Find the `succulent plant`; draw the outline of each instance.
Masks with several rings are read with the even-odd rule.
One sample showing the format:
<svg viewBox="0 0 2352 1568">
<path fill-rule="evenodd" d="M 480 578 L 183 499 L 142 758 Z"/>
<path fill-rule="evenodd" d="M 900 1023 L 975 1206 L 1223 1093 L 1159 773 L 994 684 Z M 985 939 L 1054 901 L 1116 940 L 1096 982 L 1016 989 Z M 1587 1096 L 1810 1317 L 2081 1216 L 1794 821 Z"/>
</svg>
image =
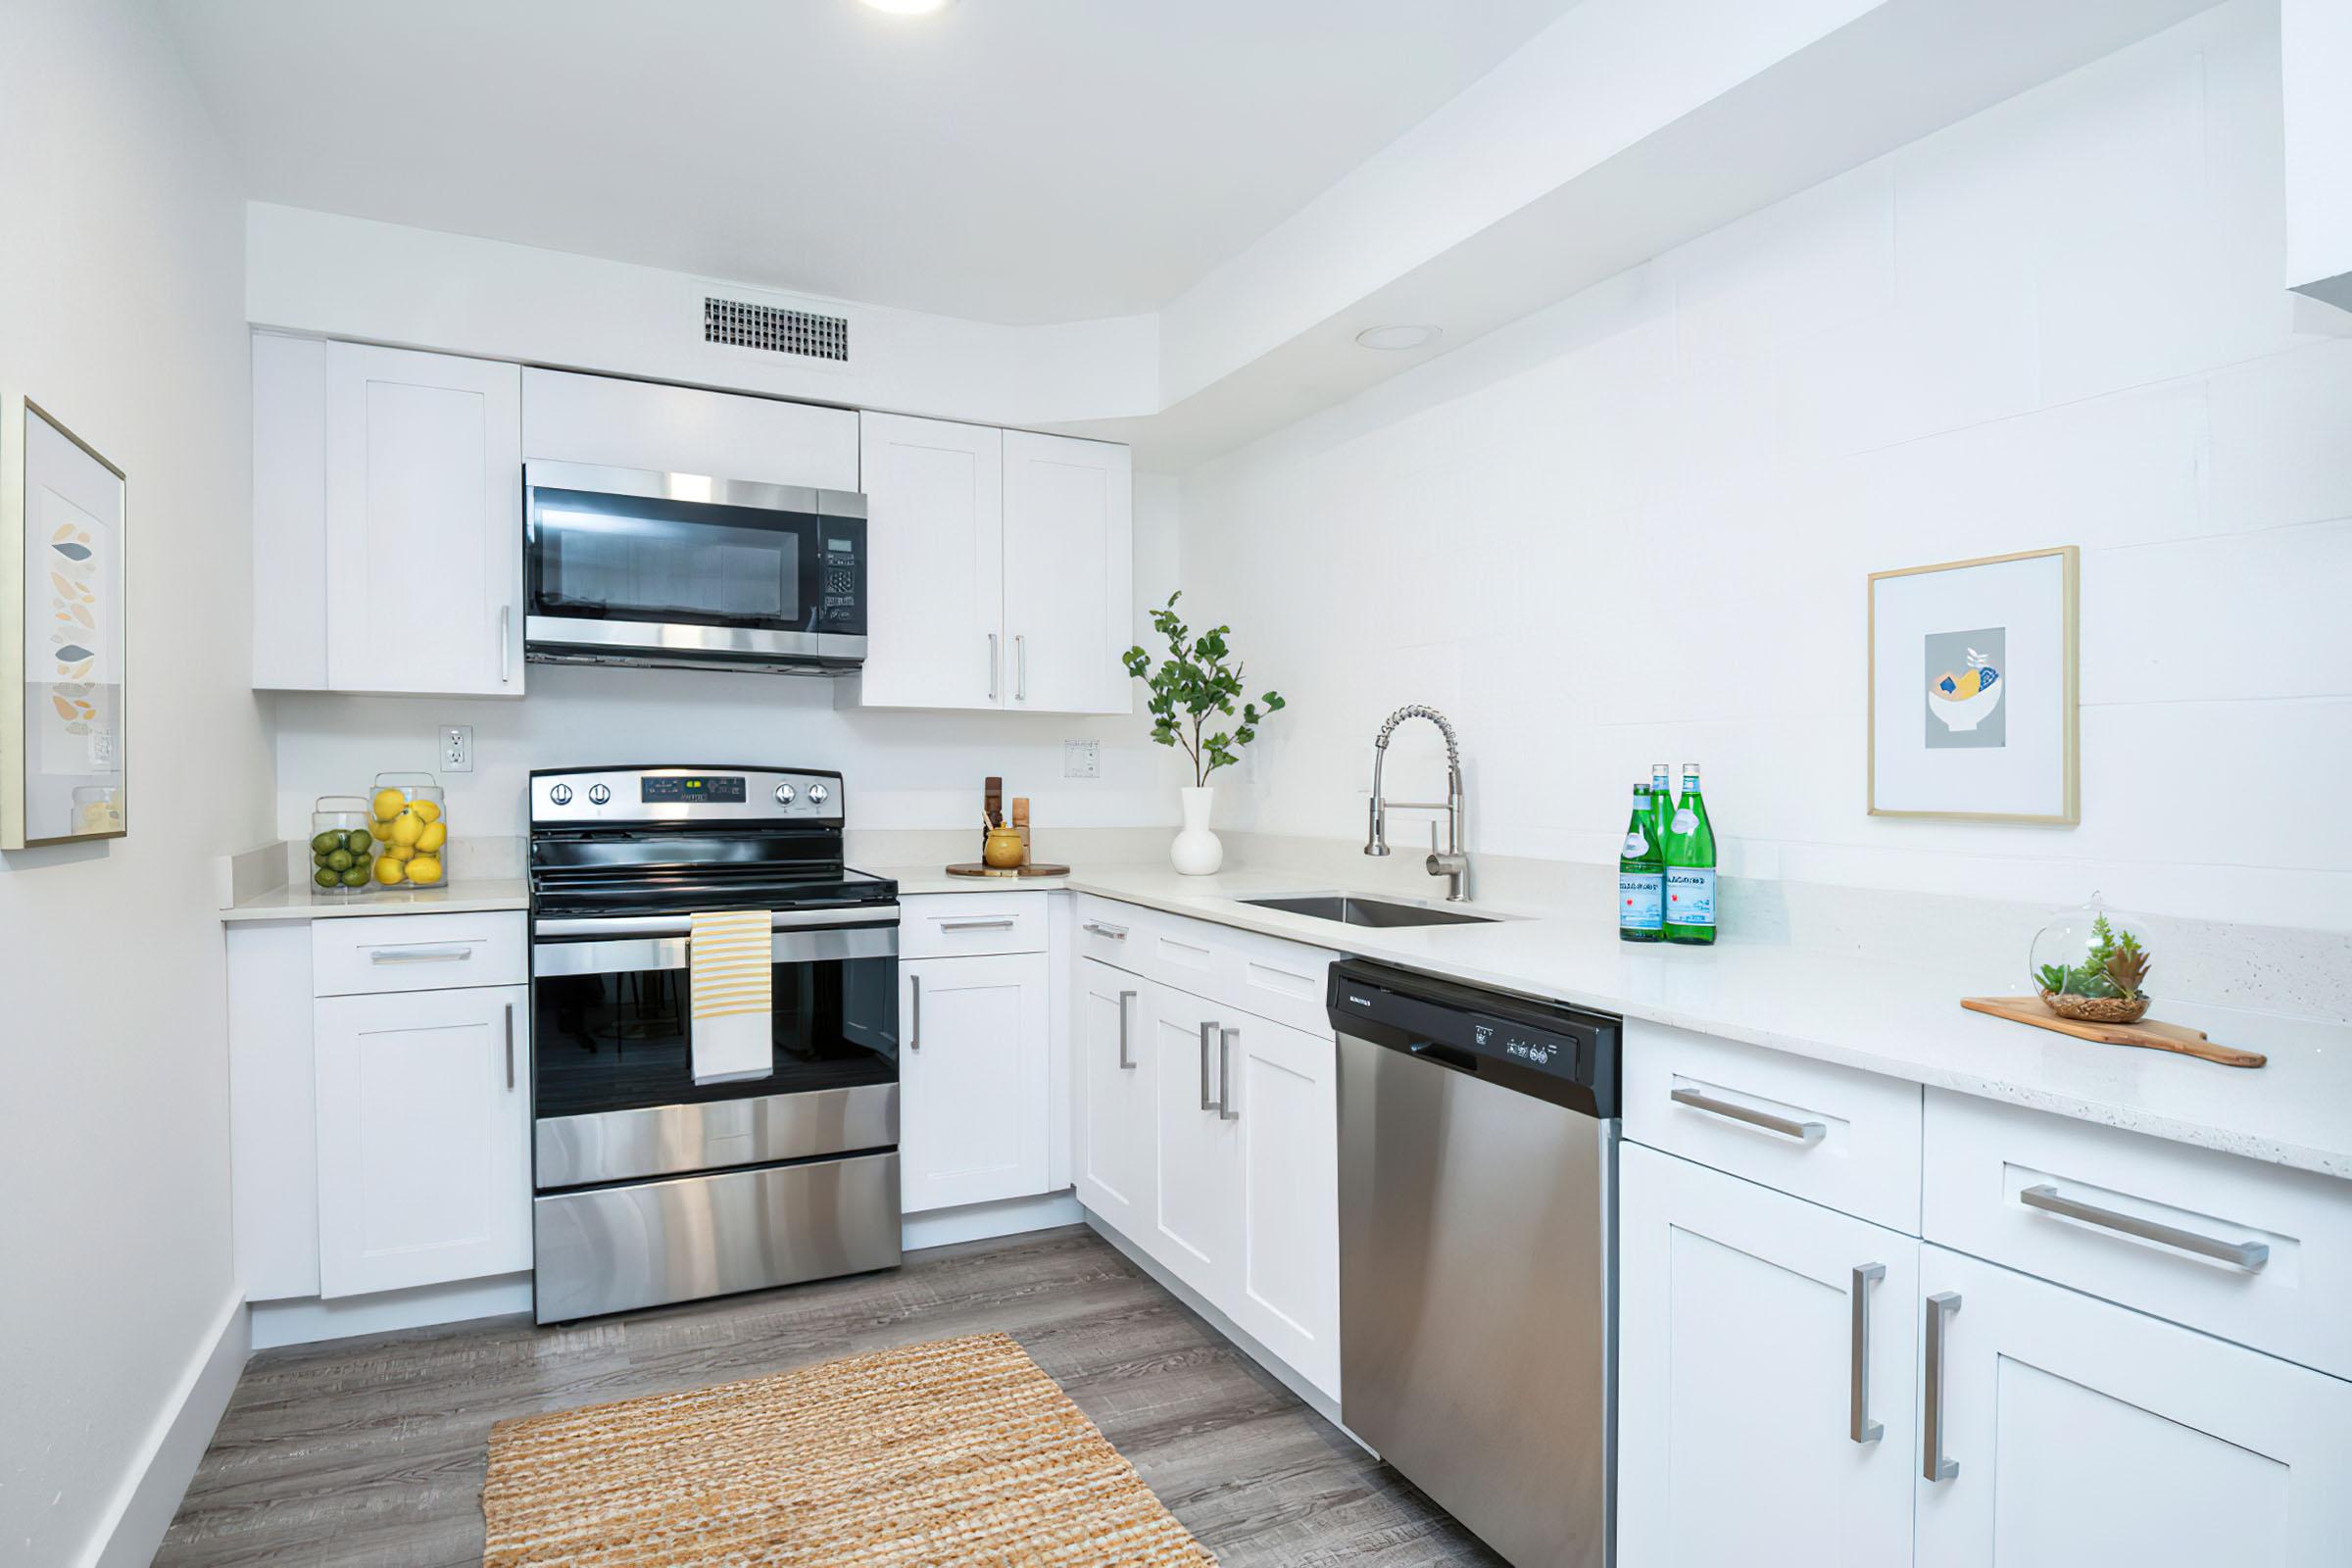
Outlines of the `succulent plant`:
<svg viewBox="0 0 2352 1568">
<path fill-rule="evenodd" d="M 2092 943 L 2082 965 L 2041 964 L 2036 976 L 2046 993 L 2132 1001 L 2145 1001 L 2145 985 L 2152 968 L 2151 958 L 2134 933 L 2116 929 L 2102 911 L 2092 922 Z"/>
</svg>

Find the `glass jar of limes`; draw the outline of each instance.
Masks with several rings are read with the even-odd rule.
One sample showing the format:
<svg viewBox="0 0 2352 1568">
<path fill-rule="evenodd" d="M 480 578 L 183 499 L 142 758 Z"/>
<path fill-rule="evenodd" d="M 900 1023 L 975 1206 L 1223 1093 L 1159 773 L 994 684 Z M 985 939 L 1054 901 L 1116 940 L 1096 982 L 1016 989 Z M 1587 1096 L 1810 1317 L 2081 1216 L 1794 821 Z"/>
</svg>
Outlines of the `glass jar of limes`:
<svg viewBox="0 0 2352 1568">
<path fill-rule="evenodd" d="M 369 829 L 367 800 L 354 796 L 321 796 L 315 801 L 310 842 L 313 886 L 317 892 L 346 894 L 361 891 L 369 886 L 372 838 Z"/>
<path fill-rule="evenodd" d="M 445 813 L 445 794 L 434 775 L 423 772 L 386 772 L 376 775 L 373 792 L 368 803 L 368 830 L 377 849 L 370 875 L 376 887 L 438 887 L 447 882 L 450 828 Z"/>
</svg>

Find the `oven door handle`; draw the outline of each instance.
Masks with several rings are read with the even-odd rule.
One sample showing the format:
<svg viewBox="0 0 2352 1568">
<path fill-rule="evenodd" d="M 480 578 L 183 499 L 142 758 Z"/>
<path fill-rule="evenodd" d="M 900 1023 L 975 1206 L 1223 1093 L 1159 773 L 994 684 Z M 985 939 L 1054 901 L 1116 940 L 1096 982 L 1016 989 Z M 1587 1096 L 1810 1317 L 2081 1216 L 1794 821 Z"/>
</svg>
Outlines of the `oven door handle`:
<svg viewBox="0 0 2352 1568">
<path fill-rule="evenodd" d="M 616 916 L 544 916 L 533 919 L 532 932 L 535 939 L 565 937 L 686 936 L 692 927 L 688 914 L 648 914 Z M 865 904 L 772 911 L 771 929 L 782 931 L 843 926 L 897 925 L 902 913 L 897 904 Z"/>
<path fill-rule="evenodd" d="M 663 937 L 625 937 L 607 940 L 539 942 L 532 947 L 532 968 L 535 979 L 571 975 L 645 973 L 687 969 L 690 941 L 683 935 Z M 826 962 L 897 957 L 899 931 L 894 925 L 855 929 L 777 931 L 772 938 L 771 964 Z"/>
</svg>

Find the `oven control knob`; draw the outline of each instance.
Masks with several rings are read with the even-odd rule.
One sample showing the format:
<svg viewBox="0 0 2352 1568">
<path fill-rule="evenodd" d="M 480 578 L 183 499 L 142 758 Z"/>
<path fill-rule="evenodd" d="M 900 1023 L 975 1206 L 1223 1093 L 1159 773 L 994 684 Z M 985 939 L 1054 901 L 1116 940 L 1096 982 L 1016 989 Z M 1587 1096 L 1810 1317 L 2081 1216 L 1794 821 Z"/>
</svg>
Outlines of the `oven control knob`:
<svg viewBox="0 0 2352 1568">
<path fill-rule="evenodd" d="M 548 798 L 553 805 L 560 807 L 569 805 L 573 792 L 568 784 L 557 783 L 550 788 Z"/>
<path fill-rule="evenodd" d="M 819 782 L 808 787 L 808 796 L 811 804 L 821 805 L 828 799 L 829 793 L 826 787 Z"/>
<path fill-rule="evenodd" d="M 600 807 L 611 801 L 611 792 L 608 786 L 598 783 L 590 787 L 587 794 L 590 803 Z"/>
<path fill-rule="evenodd" d="M 796 798 L 796 793 L 793 786 L 787 783 L 778 785 L 773 793 L 776 803 L 781 806 L 788 806 L 793 803 Z"/>
</svg>

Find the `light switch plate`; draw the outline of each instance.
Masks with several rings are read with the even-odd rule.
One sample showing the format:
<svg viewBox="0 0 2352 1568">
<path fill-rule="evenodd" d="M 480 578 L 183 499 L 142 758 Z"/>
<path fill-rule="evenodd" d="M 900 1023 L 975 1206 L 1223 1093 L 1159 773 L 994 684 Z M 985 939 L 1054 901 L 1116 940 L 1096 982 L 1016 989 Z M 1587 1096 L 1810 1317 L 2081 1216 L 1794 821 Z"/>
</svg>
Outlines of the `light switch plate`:
<svg viewBox="0 0 2352 1568">
<path fill-rule="evenodd" d="M 446 725 L 440 729 L 439 758 L 439 770 L 450 774 L 473 771 L 473 731 L 470 725 Z"/>
<path fill-rule="evenodd" d="M 1074 779 L 1096 779 L 1100 777 L 1100 743 L 1094 740 L 1070 740 L 1064 742 L 1064 777 Z"/>
</svg>

